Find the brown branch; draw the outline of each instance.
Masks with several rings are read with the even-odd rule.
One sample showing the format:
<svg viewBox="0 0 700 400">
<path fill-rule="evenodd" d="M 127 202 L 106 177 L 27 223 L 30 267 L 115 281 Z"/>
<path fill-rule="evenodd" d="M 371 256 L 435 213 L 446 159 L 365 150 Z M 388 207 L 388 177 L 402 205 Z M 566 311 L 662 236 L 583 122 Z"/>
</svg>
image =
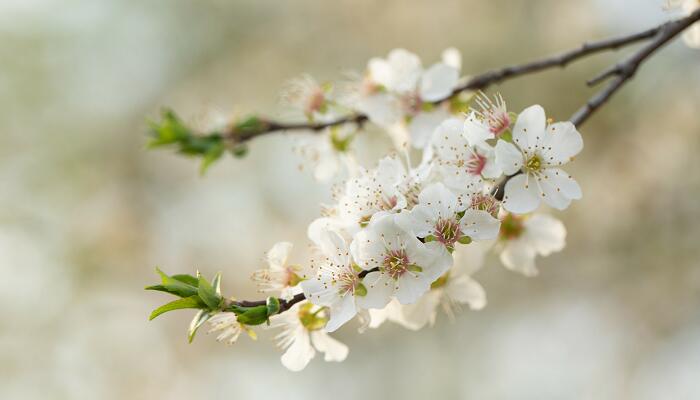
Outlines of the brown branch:
<svg viewBox="0 0 700 400">
<path fill-rule="evenodd" d="M 527 63 L 495 69 L 472 77 L 466 82 L 454 89 L 452 93 L 444 98 L 436 100 L 432 104 L 437 105 L 454 97 L 463 92 L 473 90 L 483 90 L 490 86 L 518 76 L 534 73 L 554 67 L 564 67 L 571 62 L 595 53 L 610 50 L 614 50 L 652 38 L 673 21 L 636 33 L 585 43 L 578 48 Z M 345 116 L 335 120 L 321 123 L 288 123 L 260 118 L 260 125 L 258 129 L 240 132 L 233 129 L 224 133 L 224 137 L 236 143 L 241 143 L 266 134 L 283 131 L 312 131 L 317 132 L 330 127 L 348 124 L 356 124 L 361 127 L 368 119 L 367 115 L 358 113 Z"/>
</svg>

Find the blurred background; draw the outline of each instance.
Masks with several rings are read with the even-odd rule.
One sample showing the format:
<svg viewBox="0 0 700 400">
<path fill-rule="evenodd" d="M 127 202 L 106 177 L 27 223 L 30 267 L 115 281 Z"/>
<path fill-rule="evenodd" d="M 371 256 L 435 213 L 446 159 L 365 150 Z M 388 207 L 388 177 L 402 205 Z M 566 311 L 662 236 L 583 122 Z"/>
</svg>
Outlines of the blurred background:
<svg viewBox="0 0 700 400">
<path fill-rule="evenodd" d="M 446 46 L 463 50 L 463 73 L 470 74 L 572 48 L 587 40 L 640 30 L 676 15 L 662 9 L 662 0 L 372 1 L 272 1 L 0 0 L 0 399 L 141 399 L 318 398 L 330 392 L 335 399 L 381 398 L 548 399 L 700 399 L 700 157 L 700 54 L 677 41 L 653 58 L 617 96 L 582 128 L 586 148 L 570 169 L 585 191 L 584 199 L 556 216 L 564 220 L 569 232 L 565 251 L 537 261 L 542 274 L 532 280 L 505 270 L 494 257 L 475 277 L 487 290 L 489 305 L 480 312 L 462 312 L 452 324 L 441 314 L 435 327 L 414 333 L 391 324 L 359 336 L 351 323 L 335 336 L 350 346 L 349 359 L 339 365 L 315 359 L 302 374 L 285 370 L 268 332 L 257 343 L 244 338 L 231 348 L 202 333 L 191 346 L 185 339 L 191 312 L 172 313 L 148 323 L 147 314 L 169 297 L 142 289 L 157 280 L 153 267 L 159 264 L 167 273 L 224 271 L 224 292 L 243 298 L 257 297 L 248 275 L 264 265 L 264 252 L 280 239 L 295 242 L 299 261 L 306 250 L 305 228 L 330 198 L 330 186 L 315 183 L 308 171 L 300 172 L 290 136 L 273 135 L 255 140 L 246 159 L 225 159 L 200 178 L 197 162 L 165 151 L 145 152 L 146 121 L 167 105 L 195 124 L 214 110 L 233 115 L 254 111 L 280 112 L 278 93 L 286 80 L 307 72 L 322 80 L 342 78 L 347 70 L 361 71 L 371 56 L 383 56 L 394 47 L 410 48 L 431 65 Z M 515 112 L 539 102 L 555 120 L 567 119 L 593 92 L 583 82 L 622 56 L 623 52 L 597 56 L 571 66 L 511 81 L 497 87 Z M 368 134 L 357 145 L 389 149 L 386 137 Z"/>
</svg>

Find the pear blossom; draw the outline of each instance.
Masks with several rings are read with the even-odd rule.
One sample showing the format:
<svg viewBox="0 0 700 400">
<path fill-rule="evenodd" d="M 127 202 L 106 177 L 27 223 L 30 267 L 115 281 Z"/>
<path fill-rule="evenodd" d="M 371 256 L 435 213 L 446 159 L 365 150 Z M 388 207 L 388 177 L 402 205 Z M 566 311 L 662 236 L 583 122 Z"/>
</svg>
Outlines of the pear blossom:
<svg viewBox="0 0 700 400">
<path fill-rule="evenodd" d="M 306 278 L 306 274 L 302 266 L 289 264 L 288 259 L 294 245 L 289 242 L 278 242 L 268 252 L 266 256 L 268 268 L 258 270 L 253 273 L 252 280 L 258 284 L 261 292 L 279 292 L 282 298 L 288 299 L 301 292 L 301 288 L 297 285 Z"/>
<path fill-rule="evenodd" d="M 560 251 L 565 247 L 566 230 L 563 224 L 553 217 L 545 214 L 523 215 L 508 214 L 503 217 L 499 237 L 500 259 L 504 266 L 511 270 L 519 272 L 527 276 L 537 275 L 538 271 L 535 265 L 535 259 L 536 255 L 547 256 L 554 252 Z"/>
<path fill-rule="evenodd" d="M 319 266 L 317 275 L 302 282 L 301 286 L 306 297 L 312 304 L 329 307 L 330 317 L 324 329 L 328 332 L 333 332 L 356 315 L 363 302 L 364 297 L 367 291 L 359 275 L 360 269 L 353 264 L 348 247 L 342 236 L 331 230 L 324 230 L 321 232 L 310 236 L 317 244 L 325 257 Z"/>
<path fill-rule="evenodd" d="M 336 126 L 328 128 L 319 133 L 310 131 L 306 134 L 297 135 L 294 151 L 303 159 L 299 169 L 312 168 L 314 178 L 320 182 L 327 182 L 347 170 L 348 176 L 354 176 L 358 167 L 354 155 L 350 146 L 356 133 L 354 129 L 347 125 L 340 127 Z M 334 113 L 328 113 L 323 118 L 324 120 L 333 118 Z"/>
<path fill-rule="evenodd" d="M 222 312 L 212 316 L 207 322 L 212 326 L 208 333 L 217 333 L 217 337 L 216 340 L 231 345 L 236 342 L 242 332 L 247 333 L 253 340 L 257 339 L 255 332 L 247 326 L 238 322 L 236 314 L 232 312 Z"/>
<path fill-rule="evenodd" d="M 459 70 L 457 66 L 461 64 L 461 58 L 454 48 L 444 53 L 444 62 L 439 62 L 424 70 L 420 59 L 414 54 L 402 49 L 393 49 L 386 59 L 374 58 L 369 61 L 366 75 L 351 106 L 368 115 L 370 120 L 385 128 L 393 126 L 392 130 L 397 130 L 397 123 L 405 124 L 405 131 L 414 147 L 419 148 L 425 147 L 432 132 L 439 123 L 449 116 L 448 110 L 432 104 L 448 97 L 457 86 L 459 79 Z"/>
<path fill-rule="evenodd" d="M 308 119 L 313 121 L 318 114 L 322 114 L 326 112 L 328 104 L 328 95 L 329 87 L 321 85 L 311 75 L 305 74 L 300 77 L 288 81 L 281 95 L 281 102 L 286 105 L 302 113 Z"/>
<path fill-rule="evenodd" d="M 499 139 L 495 149 L 497 162 L 505 174 L 518 174 L 507 181 L 502 204 L 509 211 L 515 213 L 527 213 L 535 210 L 542 201 L 559 210 L 567 208 L 572 200 L 580 199 L 582 195 L 579 185 L 571 176 L 559 167 L 567 163 L 583 149 L 583 142 L 580 134 L 571 122 L 561 122 L 548 124 L 542 106 L 534 105 L 526 109 L 519 115 L 513 130 L 513 144 Z"/>
<path fill-rule="evenodd" d="M 453 190 L 462 191 L 467 191 L 479 186 L 483 179 L 494 179 L 501 176 L 502 172 L 495 159 L 495 152 L 489 147 L 471 147 L 464 133 L 464 125 L 462 121 L 456 118 L 450 118 L 439 125 L 433 134 L 431 141 L 438 170 L 444 178 L 444 183 Z"/>
<path fill-rule="evenodd" d="M 442 183 L 438 182 L 427 187 L 419 194 L 419 204 L 409 211 L 398 214 L 396 218 L 397 224 L 406 230 L 427 241 L 435 241 L 445 246 L 446 249 L 452 251 L 457 243 L 469 243 L 474 240 L 494 239 L 498 234 L 500 222 L 487 211 L 468 208 L 471 204 L 466 205 Z"/>
<path fill-rule="evenodd" d="M 471 109 L 464 123 L 464 134 L 470 146 L 489 147 L 486 141 L 500 136 L 510 128 L 512 123 L 511 118 L 507 110 L 505 102 L 500 94 L 496 95 L 493 100 L 482 94 L 476 96 L 475 100 L 480 109 Z"/>
<path fill-rule="evenodd" d="M 351 253 L 360 268 L 369 271 L 363 280 L 367 293 L 363 300 L 367 308 L 383 308 L 393 295 L 401 304 L 409 304 L 414 302 L 429 289 L 430 285 L 452 265 L 452 257 L 442 244 L 433 242 L 429 243 L 421 243 L 413 233 L 405 231 L 395 223 L 393 214 L 384 214 L 373 218 L 369 226 L 356 234 L 351 245 Z"/>
<path fill-rule="evenodd" d="M 328 362 L 341 362 L 348 356 L 347 346 L 329 336 L 323 329 L 327 321 L 325 308 L 316 306 L 307 302 L 295 304 L 286 313 L 275 315 L 271 318 L 271 328 L 279 328 L 283 329 L 276 337 L 278 344 L 285 352 L 281 357 L 282 364 L 291 371 L 302 371 L 314 357 L 317 351 L 324 353 L 324 360 Z"/>
</svg>

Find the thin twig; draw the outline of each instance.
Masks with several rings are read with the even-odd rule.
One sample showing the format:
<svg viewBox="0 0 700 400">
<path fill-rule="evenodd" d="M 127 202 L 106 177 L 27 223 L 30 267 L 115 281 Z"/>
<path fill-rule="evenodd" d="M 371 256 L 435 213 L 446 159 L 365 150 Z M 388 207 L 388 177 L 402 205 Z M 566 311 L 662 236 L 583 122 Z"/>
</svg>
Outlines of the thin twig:
<svg viewBox="0 0 700 400">
<path fill-rule="evenodd" d="M 452 93 L 444 98 L 436 100 L 431 104 L 438 104 L 448 100 L 463 92 L 473 90 L 482 90 L 511 78 L 537 72 L 555 67 L 564 67 L 573 61 L 595 53 L 610 50 L 614 50 L 652 38 L 667 25 L 673 22 L 669 22 L 647 30 L 631 34 L 585 43 L 578 48 L 527 63 L 495 69 L 472 77 L 465 83 L 455 88 Z M 363 125 L 369 118 L 364 114 L 358 113 L 345 116 L 332 121 L 320 123 L 288 123 L 272 120 L 260 119 L 260 129 L 243 132 L 239 132 L 234 129 L 224 134 L 226 138 L 236 143 L 241 143 L 266 134 L 282 131 L 312 131 L 317 132 L 330 127 L 348 124 Z"/>
</svg>

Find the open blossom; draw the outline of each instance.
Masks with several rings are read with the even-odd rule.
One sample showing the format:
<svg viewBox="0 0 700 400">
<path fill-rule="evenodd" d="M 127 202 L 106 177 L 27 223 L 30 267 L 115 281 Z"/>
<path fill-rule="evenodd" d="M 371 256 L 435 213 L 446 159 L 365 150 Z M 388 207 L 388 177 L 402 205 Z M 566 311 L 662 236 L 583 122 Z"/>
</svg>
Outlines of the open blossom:
<svg viewBox="0 0 700 400">
<path fill-rule="evenodd" d="M 495 179 L 503 173 L 496 163 L 494 150 L 488 147 L 471 147 L 464 135 L 464 126 L 461 120 L 454 118 L 450 118 L 439 125 L 433 134 L 431 141 L 437 169 L 443 177 L 445 184 L 452 189 L 458 191 L 468 191 L 480 186 L 483 179 Z"/>
<path fill-rule="evenodd" d="M 325 113 L 327 109 L 328 101 L 328 88 L 321 85 L 311 75 L 305 74 L 300 77 L 289 81 L 286 86 L 281 95 L 281 101 L 288 106 L 301 112 L 310 120 L 314 120 L 317 115 Z"/>
<path fill-rule="evenodd" d="M 443 62 L 437 63 L 424 70 L 420 59 L 414 54 L 402 49 L 396 49 L 391 51 L 386 59 L 374 58 L 369 61 L 367 75 L 362 83 L 362 88 L 353 106 L 369 116 L 370 120 L 386 128 L 401 123 L 414 147 L 424 148 L 434 128 L 450 114 L 443 108 L 435 107 L 432 103 L 447 98 L 458 84 L 461 59 L 453 48 L 445 52 Z"/>
<path fill-rule="evenodd" d="M 397 224 L 421 238 L 426 238 L 426 241 L 434 241 L 443 245 L 449 250 L 454 250 L 456 243 L 469 243 L 473 240 L 493 239 L 498 235 L 500 221 L 494 217 L 487 211 L 468 208 L 472 203 L 463 204 L 458 197 L 442 184 L 438 182 L 427 187 L 419 194 L 419 204 L 409 211 L 398 214 L 396 218 Z"/>
<path fill-rule="evenodd" d="M 486 304 L 486 293 L 482 286 L 471 277 L 476 272 L 482 267 L 486 253 L 491 247 L 492 243 L 482 242 L 466 247 L 462 247 L 454 252 L 455 260 L 453 267 L 434 282 L 431 286 L 430 290 L 415 303 L 406 305 L 402 305 L 395 301 L 390 302 L 383 310 L 370 310 L 371 319 L 369 327 L 376 328 L 387 320 L 391 321 L 412 330 L 418 330 L 427 325 L 434 326 L 438 313 L 441 309 L 450 319 L 454 318 L 454 313 L 460 310 L 462 305 L 466 305 L 472 310 L 482 310 Z"/>
<path fill-rule="evenodd" d="M 295 142 L 294 150 L 304 160 L 299 168 L 307 167 L 313 171 L 313 176 L 317 181 L 326 182 L 346 171 L 349 176 L 354 176 L 358 167 L 351 148 L 351 144 L 356 132 L 352 127 L 346 125 L 337 127 L 330 127 L 319 133 L 310 131 L 306 134 L 298 135 Z M 327 113 L 323 119 L 333 119 L 335 114 Z"/>
<path fill-rule="evenodd" d="M 363 301 L 369 308 L 383 308 L 389 301 L 394 295 L 402 304 L 409 304 L 414 302 L 429 289 L 430 285 L 452 265 L 452 257 L 442 244 L 433 242 L 429 243 L 421 243 L 413 233 L 407 232 L 397 225 L 392 214 L 385 214 L 373 219 L 369 226 L 356 234 L 351 245 L 352 257 L 363 270 L 374 270 L 368 273 L 363 280 L 367 293 Z"/>
<path fill-rule="evenodd" d="M 502 221 L 499 237 L 500 259 L 506 268 L 519 272 L 527 276 L 533 276 L 538 273 L 535 263 L 535 255 L 546 256 L 552 253 L 560 251 L 565 247 L 566 230 L 563 224 L 558 220 L 546 214 L 536 214 L 529 216 L 506 214 Z"/>
<path fill-rule="evenodd" d="M 406 207 L 407 201 L 399 186 L 403 182 L 409 177 L 402 162 L 396 157 L 386 157 L 379 161 L 378 166 L 372 170 L 361 170 L 357 177 L 349 179 L 346 183 L 344 192 L 340 197 L 338 203 L 338 216 L 348 225 L 356 229 L 367 224 L 375 213 L 382 211 L 396 212 Z"/>
<path fill-rule="evenodd" d="M 313 359 L 317 351 L 324 353 L 324 361 L 342 362 L 347 356 L 348 352 L 347 346 L 329 336 L 323 329 L 327 321 L 326 308 L 315 306 L 310 303 L 298 303 L 285 313 L 276 315 L 271 318 L 271 328 L 279 328 L 283 329 L 276 337 L 278 345 L 286 351 L 281 357 L 282 364 L 287 368 L 293 371 L 301 371 Z"/>
<path fill-rule="evenodd" d="M 527 213 L 535 210 L 542 201 L 557 209 L 564 209 L 569 206 L 571 200 L 580 199 L 582 195 L 579 185 L 571 176 L 559 167 L 567 163 L 583 149 L 583 142 L 580 134 L 571 122 L 547 123 L 544 111 L 540 105 L 534 105 L 526 109 L 519 115 L 513 130 L 513 144 L 499 139 L 496 148 L 496 161 L 505 173 L 509 175 L 522 172 L 510 179 L 506 185 L 502 204 L 508 211 L 516 213 Z"/>
<path fill-rule="evenodd" d="M 257 283 L 262 292 L 279 292 L 281 297 L 288 299 L 301 291 L 298 285 L 306 276 L 301 266 L 288 264 L 288 258 L 294 244 L 287 242 L 278 242 L 267 252 L 267 258 L 268 268 L 259 270 L 253 273 L 252 277 L 253 281 Z"/>
<path fill-rule="evenodd" d="M 512 123 L 510 116 L 507 110 L 505 102 L 500 95 L 495 95 L 495 102 L 482 94 L 476 96 L 476 102 L 480 109 L 472 109 L 468 114 L 464 124 L 465 136 L 471 146 L 489 147 L 486 141 L 492 139 L 497 138 L 509 129 Z"/>
<path fill-rule="evenodd" d="M 217 333 L 217 341 L 226 343 L 226 344 L 231 345 L 236 342 L 242 332 L 247 333 L 252 339 L 256 339 L 257 337 L 254 331 L 247 326 L 238 322 L 236 314 L 232 312 L 222 312 L 211 317 L 208 321 L 211 327 L 209 333 Z"/>
<path fill-rule="evenodd" d="M 339 234 L 331 230 L 324 230 L 310 235 L 320 249 L 324 257 L 319 266 L 317 275 L 300 283 L 303 291 L 309 301 L 314 304 L 328 307 L 330 312 L 330 318 L 324 329 L 328 332 L 333 332 L 356 315 L 359 308 L 364 306 L 363 300 L 367 292 L 358 273 L 359 269 L 353 264 L 348 247 L 344 238 Z"/>
</svg>

